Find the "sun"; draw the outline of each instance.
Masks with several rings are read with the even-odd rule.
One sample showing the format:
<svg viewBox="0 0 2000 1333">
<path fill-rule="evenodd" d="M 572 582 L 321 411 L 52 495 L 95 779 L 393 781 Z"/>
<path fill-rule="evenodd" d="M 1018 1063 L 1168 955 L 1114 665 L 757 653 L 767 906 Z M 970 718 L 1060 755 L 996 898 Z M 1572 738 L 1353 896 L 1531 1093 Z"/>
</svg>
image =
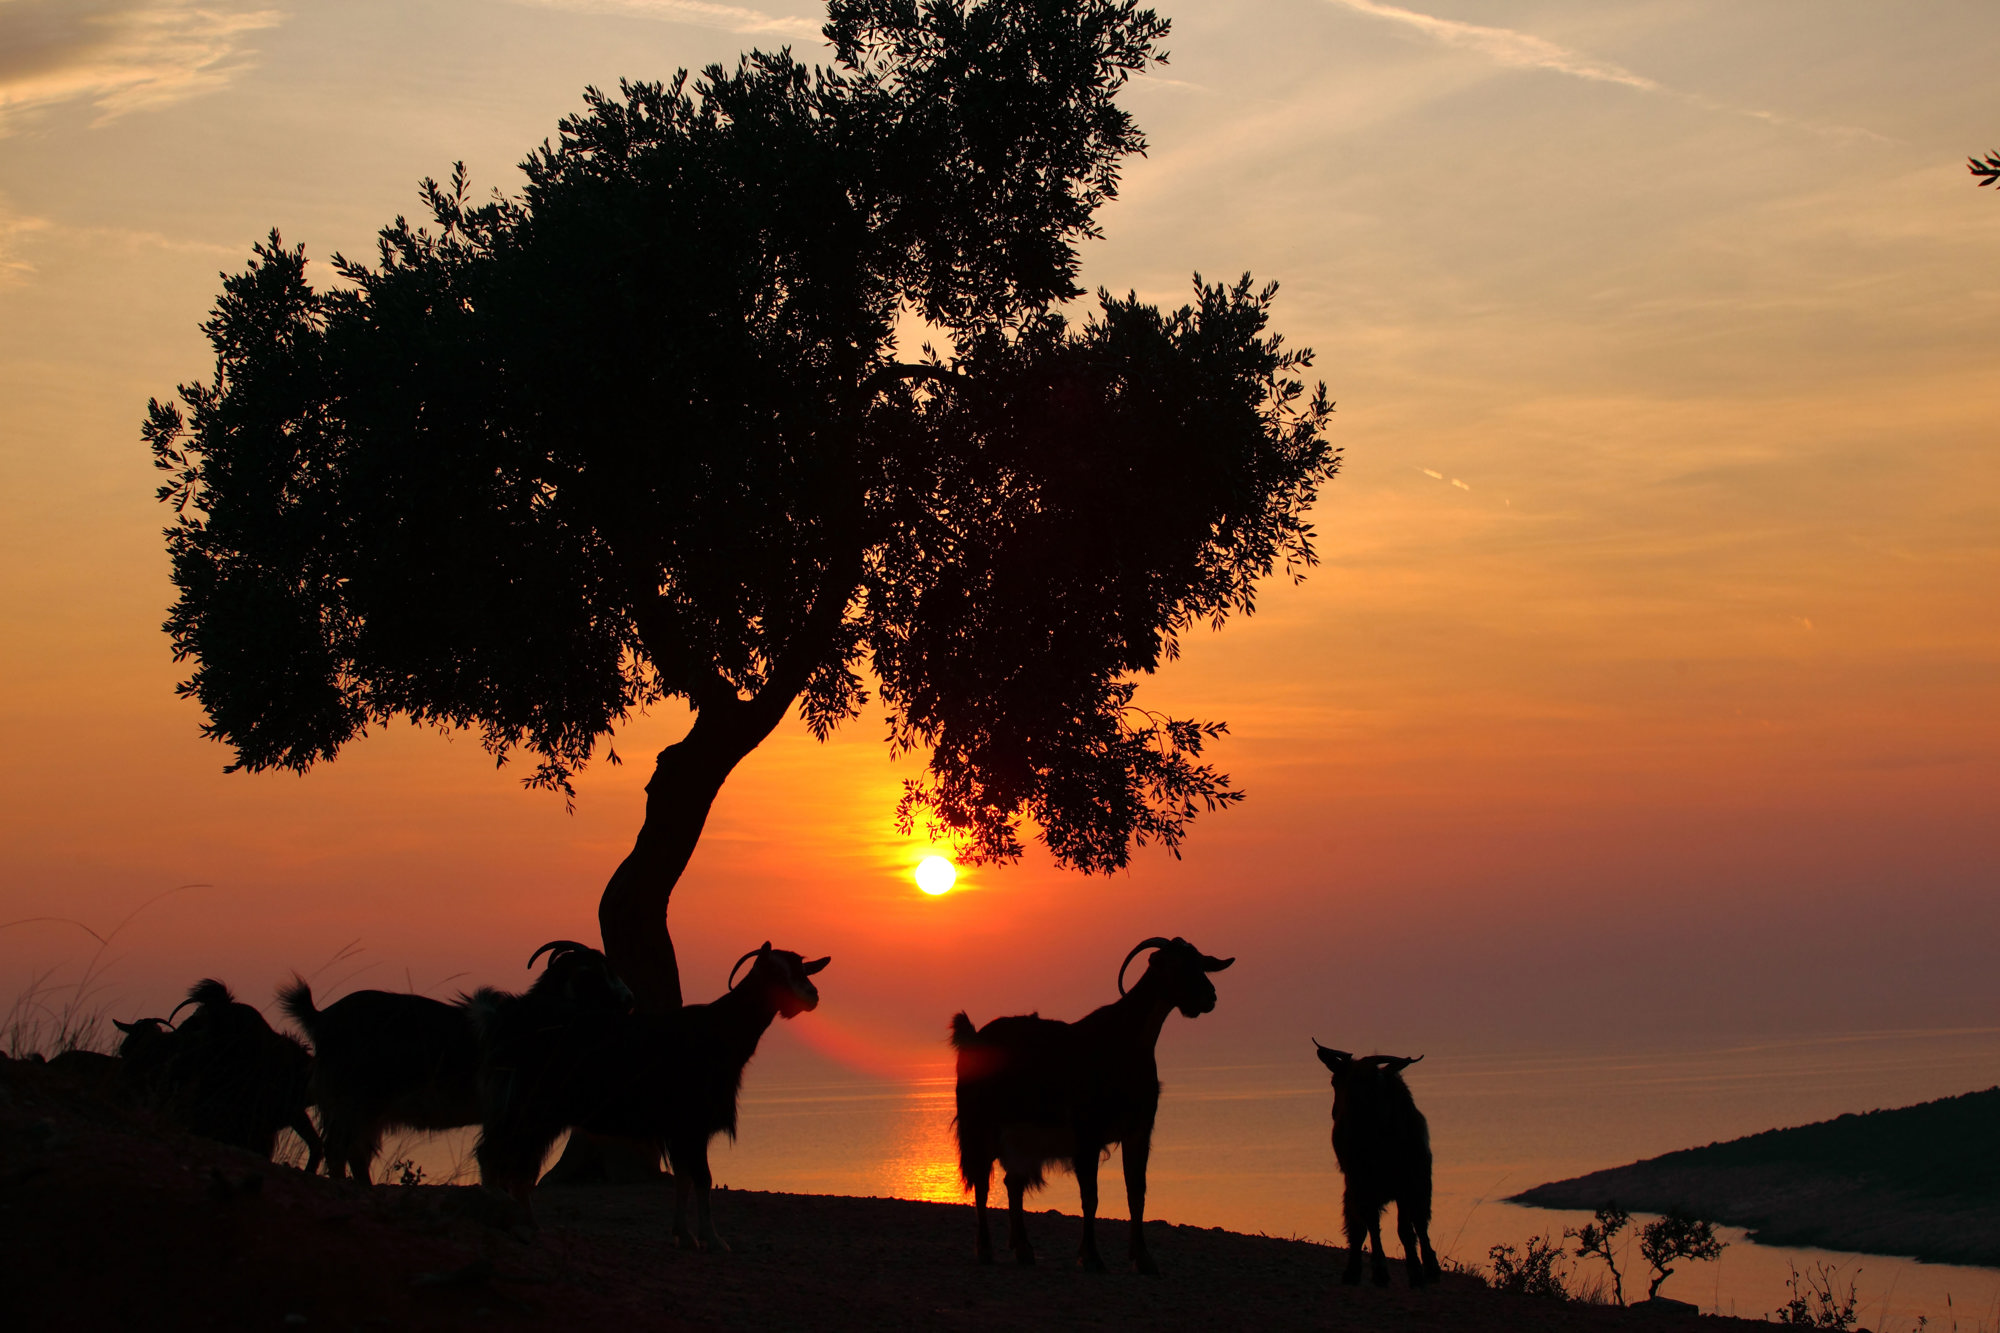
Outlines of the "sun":
<svg viewBox="0 0 2000 1333">
<path fill-rule="evenodd" d="M 925 857 L 915 868 L 914 877 L 920 889 L 928 895 L 937 896 L 946 893 L 954 884 L 957 872 L 952 862 L 945 856 L 933 854 Z"/>
</svg>

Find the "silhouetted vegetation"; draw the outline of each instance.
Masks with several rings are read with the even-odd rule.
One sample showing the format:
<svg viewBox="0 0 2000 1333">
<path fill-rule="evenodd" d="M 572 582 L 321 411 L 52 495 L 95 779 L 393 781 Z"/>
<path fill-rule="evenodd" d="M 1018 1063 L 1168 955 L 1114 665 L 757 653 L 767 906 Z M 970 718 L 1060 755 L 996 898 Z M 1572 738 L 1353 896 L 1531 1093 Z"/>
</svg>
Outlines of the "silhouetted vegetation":
<svg viewBox="0 0 2000 1333">
<path fill-rule="evenodd" d="M 1714 1233 L 1714 1223 L 1672 1211 L 1641 1227 L 1638 1237 L 1641 1254 L 1652 1269 L 1647 1299 L 1657 1298 L 1661 1285 L 1675 1272 L 1675 1263 L 1709 1261 L 1718 1258 L 1726 1243 L 1719 1240 Z"/>
<path fill-rule="evenodd" d="M 1582 1258 L 1598 1258 L 1608 1267 L 1612 1283 L 1612 1293 L 1616 1304 L 1625 1305 L 1622 1287 L 1622 1278 L 1613 1249 L 1615 1239 L 1629 1223 L 1629 1214 L 1613 1201 L 1597 1207 L 1594 1221 L 1576 1229 L 1565 1229 L 1565 1238 L 1578 1240 L 1577 1257 Z"/>
<path fill-rule="evenodd" d="M 1589 1208 L 1608 1197 L 1647 1212 L 1678 1213 L 1751 1229 L 1755 1239 L 1768 1243 L 1907 1255 L 1934 1262 L 2000 1265 L 2000 1136 L 2000 1087 L 1894 1110 L 1879 1110 L 1686 1150 L 1525 1191 L 1513 1201 L 1554 1208 Z"/>
<path fill-rule="evenodd" d="M 1858 1320 L 1857 1270 L 1847 1279 L 1845 1292 L 1839 1291 L 1840 1273 L 1820 1262 L 1802 1274 L 1795 1265 L 1788 1264 L 1789 1274 L 1785 1285 L 1791 1294 L 1785 1305 L 1773 1312 L 1772 1319 L 1780 1325 L 1829 1330 L 1850 1330 Z M 1928 1321 L 1920 1318 L 1919 1327 Z"/>
<path fill-rule="evenodd" d="M 1677 1262 L 1714 1260 L 1727 1245 L 1715 1236 L 1713 1223 L 1671 1212 L 1641 1226 L 1636 1234 L 1641 1255 L 1652 1270 L 1646 1299 L 1654 1299 Z M 1565 1239 L 1576 1239 L 1578 1259 L 1599 1259 L 1609 1271 L 1614 1303 L 1626 1305 L 1614 1243 L 1630 1222 L 1630 1215 L 1614 1201 L 1598 1205 L 1593 1221 L 1580 1228 L 1565 1228 Z"/>
<path fill-rule="evenodd" d="M 1495 1245 L 1488 1251 L 1491 1270 L 1487 1283 L 1496 1290 L 1512 1294 L 1556 1300 L 1574 1299 L 1568 1283 L 1570 1271 L 1567 1250 L 1554 1240 L 1540 1236 L 1530 1236 L 1524 1252 L 1509 1244 Z"/>
<path fill-rule="evenodd" d="M 1969 172 L 1977 179 L 1977 184 L 1982 187 L 1993 184 L 1996 179 L 2000 179 L 2000 154 L 1990 154 L 1983 159 L 1975 156 L 1968 159 Z"/>
<path fill-rule="evenodd" d="M 783 51 L 599 93 L 524 161 L 525 191 L 475 200 L 464 171 L 422 186 L 426 222 L 384 227 L 372 263 L 334 256 L 337 283 L 318 286 L 276 232 L 225 286 L 208 324 L 216 375 L 152 406 L 144 432 L 162 469 L 176 600 L 165 623 L 210 736 L 234 748 L 232 768 L 305 770 L 392 717 L 477 732 L 499 762 L 526 751 L 530 784 L 562 791 L 633 711 L 674 699 L 694 711 L 692 729 L 654 762 L 643 828 L 604 892 L 599 921 L 611 960 L 648 1009 L 681 1002 L 665 909 L 722 782 L 794 706 L 822 737 L 866 704 L 865 671 L 877 681 L 892 749 L 929 755 L 898 810 L 987 861 L 1018 856 L 1027 819 L 1061 865 L 1108 872 L 1148 841 L 1176 848 L 1191 819 L 1241 796 L 1202 754 L 1222 726 L 1141 708 L 1134 681 L 1177 653 L 1182 633 L 1251 609 L 1259 579 L 1314 562 L 1306 511 L 1339 464 L 1322 436 L 1332 405 L 1298 377 L 1310 358 L 1266 330 L 1274 288 L 1197 282 L 1192 302 L 1173 311 L 1103 291 L 1086 317 L 1057 309 L 1079 295 L 1077 249 L 1143 138 L 1115 97 L 1130 78 L 1163 60 L 1167 21 L 1127 0 L 831 0 L 832 67 L 808 69 Z M 905 314 L 926 320 L 940 350 L 903 356 L 892 333 Z"/>
</svg>

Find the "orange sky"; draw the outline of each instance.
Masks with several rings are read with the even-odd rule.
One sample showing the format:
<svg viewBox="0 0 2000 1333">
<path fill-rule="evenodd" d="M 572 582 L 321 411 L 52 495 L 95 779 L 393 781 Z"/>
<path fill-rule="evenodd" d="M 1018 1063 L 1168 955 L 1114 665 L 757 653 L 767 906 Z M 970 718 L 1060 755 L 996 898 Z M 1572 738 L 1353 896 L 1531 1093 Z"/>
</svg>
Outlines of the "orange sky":
<svg viewBox="0 0 2000 1333">
<path fill-rule="evenodd" d="M 907 878 L 923 847 L 892 833 L 897 778 L 867 717 L 822 748 L 791 724 L 746 763 L 724 794 L 674 908 L 691 996 L 718 991 L 727 962 L 762 939 L 836 958 L 810 1040 L 848 1061 L 896 1062 L 931 1050 L 951 1010 L 1075 1012 L 1109 996 L 1116 960 L 1142 935 L 1173 932 L 1240 959 L 1216 1015 L 1175 1038 L 1200 1052 L 1320 1037 L 1359 1048 L 1673 1040 L 1723 1033 L 1992 1024 L 2000 851 L 2000 375 L 2000 200 L 1973 188 L 1961 160 L 2000 141 L 1983 65 L 2000 43 L 2000 14 L 1975 5 L 1272 2 L 1174 5 L 1173 64 L 1129 99 L 1153 143 L 1086 257 L 1086 280 L 1177 302 L 1190 272 L 1280 279 L 1277 326 L 1319 352 L 1349 467 L 1317 509 L 1324 566 L 1145 685 L 1153 706 L 1231 722 L 1219 755 L 1251 800 L 1196 827 L 1182 863 L 1150 851 L 1109 881 L 1056 874 L 1035 856 L 929 900 Z M 0 839 L 0 917 L 73 916 L 102 931 L 162 889 L 200 883 L 146 910 L 118 941 L 101 998 L 119 1015 L 159 1009 L 209 971 L 261 1002 L 288 970 L 434 991 L 511 978 L 543 938 L 593 934 L 595 895 L 636 828 L 642 765 L 591 770 L 573 815 L 494 770 L 476 743 L 394 727 L 307 777 L 222 775 L 157 629 L 169 597 L 152 470 L 136 432 L 146 398 L 210 370 L 198 329 L 219 282 L 273 222 L 321 259 L 415 204 L 414 181 L 464 157 L 478 185 L 500 183 L 591 82 L 659 76 L 812 30 L 809 14 L 667 0 L 340 5 L 0 0 Z M 90 941 L 70 926 L 0 930 L 0 1000 L 46 969 L 73 981 Z M 629 759 L 674 738 L 672 711 L 618 739 Z"/>
</svg>

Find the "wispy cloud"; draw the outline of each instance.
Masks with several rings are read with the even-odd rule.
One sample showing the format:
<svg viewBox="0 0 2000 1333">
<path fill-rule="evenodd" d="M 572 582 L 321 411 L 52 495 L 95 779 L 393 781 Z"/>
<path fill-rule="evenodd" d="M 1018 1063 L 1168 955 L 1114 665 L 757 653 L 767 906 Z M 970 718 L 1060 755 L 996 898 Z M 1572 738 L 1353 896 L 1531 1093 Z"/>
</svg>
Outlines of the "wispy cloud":
<svg viewBox="0 0 2000 1333">
<path fill-rule="evenodd" d="M 581 13 L 624 16 L 683 23 L 748 35 L 777 36 L 808 42 L 819 42 L 823 18 L 769 14 L 755 9 L 700 0 L 514 0 L 521 5 Z"/>
<path fill-rule="evenodd" d="M 100 122 L 128 112 L 161 106 L 219 88 L 252 63 L 249 35 L 282 23 L 283 15 L 274 9 L 248 9 L 226 3 L 196 4 L 181 0 L 0 0 L 0 134 L 22 112 L 72 101 L 86 101 L 100 109 Z"/>
<path fill-rule="evenodd" d="M 1602 61 L 1531 34 L 1438 17 L 1372 0 L 1327 0 L 1350 10 L 1409 26 L 1445 44 L 1472 50 L 1509 67 L 1545 69 L 1588 80 L 1622 85 L 1646 91 L 1665 91 L 1660 83 L 1608 61 Z"/>
<path fill-rule="evenodd" d="M 25 280 L 33 274 L 34 266 L 21 257 L 22 241 L 36 233 L 48 230 L 51 224 L 45 219 L 15 214 L 0 203 L 0 289 Z"/>
<path fill-rule="evenodd" d="M 1667 95 L 1705 110 L 1745 116 L 1777 125 L 1802 129 L 1818 134 L 1885 140 L 1885 136 L 1857 127 L 1813 122 L 1762 109 L 1734 106 L 1699 94 L 1680 91 L 1624 67 L 1563 46 L 1533 34 L 1439 17 L 1375 0 L 1325 0 L 1329 4 L 1411 28 L 1443 44 L 1473 51 L 1507 67 L 1545 70 L 1595 82 L 1625 86 L 1643 92 Z"/>
</svg>

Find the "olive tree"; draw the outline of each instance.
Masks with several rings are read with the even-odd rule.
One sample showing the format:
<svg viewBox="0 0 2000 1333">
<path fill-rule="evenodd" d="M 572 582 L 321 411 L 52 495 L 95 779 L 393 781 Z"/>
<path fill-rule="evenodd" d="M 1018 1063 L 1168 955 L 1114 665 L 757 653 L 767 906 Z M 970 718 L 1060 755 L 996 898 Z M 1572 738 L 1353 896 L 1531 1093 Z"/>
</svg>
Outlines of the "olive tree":
<svg viewBox="0 0 2000 1333">
<path fill-rule="evenodd" d="M 724 780 L 793 709 L 820 738 L 878 697 L 892 748 L 928 757 L 896 815 L 951 835 L 973 859 L 1015 858 L 1030 828 L 1065 867 L 1110 871 L 1148 841 L 1175 848 L 1192 818 L 1241 795 L 1202 755 L 1221 726 L 1148 711 L 1134 691 L 1192 628 L 1250 610 L 1259 580 L 1313 562 L 1307 510 L 1340 461 L 1323 436 L 1331 404 L 1298 377 L 1310 358 L 1266 330 L 1273 287 L 1202 283 L 1178 310 L 1104 293 L 1080 315 L 1077 251 L 1143 140 L 1115 94 L 1163 55 L 1166 22 L 1128 0 L 831 0 L 829 68 L 755 51 L 732 68 L 597 92 L 523 163 L 525 189 L 474 199 L 463 169 L 422 187 L 426 219 L 387 226 L 369 262 L 332 256 L 335 280 L 318 284 L 276 231 L 224 288 L 205 329 L 217 354 L 214 378 L 152 405 L 145 429 L 176 515 L 166 534 L 178 596 L 165 625 L 211 736 L 234 749 L 232 768 L 307 770 L 390 717 L 478 732 L 496 760 L 529 759 L 528 783 L 561 792 L 635 711 L 677 699 L 694 720 L 652 763 L 643 824 L 600 901 L 605 950 L 649 1009 L 681 1003 L 666 908 Z M 936 331 L 920 356 L 903 353 L 894 329 L 912 313 Z"/>
</svg>

